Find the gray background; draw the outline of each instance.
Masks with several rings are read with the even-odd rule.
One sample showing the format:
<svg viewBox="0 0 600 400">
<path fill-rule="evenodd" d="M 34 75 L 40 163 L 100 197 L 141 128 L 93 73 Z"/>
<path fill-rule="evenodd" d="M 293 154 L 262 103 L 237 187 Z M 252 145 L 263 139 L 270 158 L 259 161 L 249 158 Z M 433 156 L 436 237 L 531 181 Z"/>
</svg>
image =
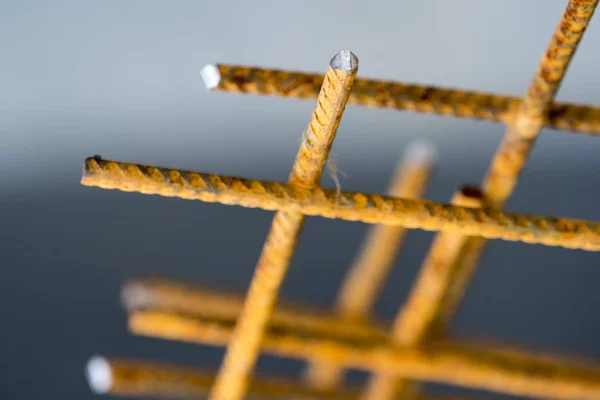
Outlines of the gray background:
<svg viewBox="0 0 600 400">
<path fill-rule="evenodd" d="M 272 1 L 236 2 L 232 1 L 91 1 L 3 1 L 0 16 L 0 263 L 0 355 L 0 399 L 61 398 L 93 399 L 82 374 L 85 361 L 93 354 L 118 355 L 217 367 L 222 350 L 135 337 L 125 331 L 125 315 L 118 302 L 120 284 L 126 279 L 151 274 L 245 291 L 273 214 L 267 212 L 80 187 L 81 160 L 96 153 L 111 159 L 284 181 L 314 104 L 309 101 L 206 92 L 199 78 L 200 67 L 213 61 L 325 72 L 330 57 L 343 48 L 351 48 L 360 58 L 359 75 L 523 95 L 567 1 L 561 0 L 511 1 Z M 457 334 L 489 338 L 543 350 L 600 357 L 597 283 L 600 278 L 597 254 L 494 241 L 452 326 Z M 427 198 L 445 203 L 459 184 L 480 182 L 504 130 L 501 125 L 410 113 L 348 106 L 334 148 L 336 164 L 348 176 L 341 179 L 343 189 L 383 192 L 402 148 L 415 137 L 428 137 L 440 151 L 439 165 Z M 597 175 L 599 140 L 590 137 L 544 130 L 507 209 L 599 220 Z M 366 229 L 363 224 L 310 218 L 283 290 L 283 298 L 328 307 Z M 589 29 L 557 99 L 564 101 L 599 103 L 600 26 L 596 20 Z M 389 320 L 403 299 L 433 235 L 415 230 L 410 235 L 375 313 Z M 264 358 L 260 370 L 294 377 L 302 366 L 300 362 Z M 334 185 L 327 176 L 322 184 Z"/>
</svg>

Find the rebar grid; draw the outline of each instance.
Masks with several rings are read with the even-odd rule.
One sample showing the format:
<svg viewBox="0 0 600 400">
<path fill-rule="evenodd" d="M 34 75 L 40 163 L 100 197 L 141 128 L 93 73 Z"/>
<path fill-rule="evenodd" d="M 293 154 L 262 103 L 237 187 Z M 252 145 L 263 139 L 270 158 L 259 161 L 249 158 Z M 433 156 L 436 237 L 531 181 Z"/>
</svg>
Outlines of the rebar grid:
<svg viewBox="0 0 600 400">
<path fill-rule="evenodd" d="M 600 107 L 552 102 L 599 0 L 570 0 L 524 99 L 485 93 L 354 78 L 357 65 L 336 76 L 333 60 L 327 75 L 228 65 L 207 65 L 201 72 L 208 89 L 311 99 L 317 98 L 317 104 L 287 184 L 160 168 L 91 158 L 85 161 L 82 185 L 190 199 L 277 211 L 246 300 L 226 294 L 217 294 L 162 281 L 139 281 L 130 283 L 123 291 L 124 302 L 129 311 L 129 330 L 136 334 L 229 347 L 219 375 L 195 375 L 143 364 L 117 364 L 108 377 L 122 379 L 124 395 L 170 396 L 186 390 L 211 392 L 211 399 L 240 400 L 247 394 L 268 397 L 279 390 L 284 397 L 357 398 L 359 393 L 339 385 L 343 368 L 364 369 L 374 374 L 361 399 L 418 398 L 417 381 L 431 381 L 526 396 L 554 399 L 600 399 L 600 365 L 534 354 L 525 351 L 467 346 L 455 341 L 445 341 L 447 324 L 459 304 L 488 239 L 500 239 L 594 251 L 600 250 L 600 223 L 500 212 L 502 207 L 511 194 L 542 127 L 596 135 L 600 134 Z M 481 193 L 474 188 L 460 190 L 449 206 L 410 198 L 414 195 L 393 192 L 393 197 L 319 188 L 319 179 L 346 103 L 492 121 L 507 124 L 507 131 L 483 183 Z M 336 316 L 289 307 L 275 307 L 279 288 L 290 261 L 304 217 L 309 215 L 379 224 L 371 237 L 371 251 L 357 261 L 353 274 L 369 277 L 370 290 L 353 304 L 352 273 L 339 296 Z M 369 319 L 368 313 L 405 229 L 439 230 L 407 302 L 399 312 L 390 333 Z M 264 381 L 248 381 L 260 349 L 277 355 L 302 359 L 311 363 L 308 386 L 287 382 L 269 387 Z M 424 183 L 417 172 L 404 177 Z"/>
<path fill-rule="evenodd" d="M 223 303 L 233 305 L 217 316 L 211 302 L 200 308 L 196 300 L 214 297 L 214 293 L 174 282 L 164 283 L 170 290 L 187 294 L 176 296 L 180 299 L 174 307 L 174 302 L 161 296 L 155 296 L 156 290 L 142 296 L 138 294 L 132 295 L 131 285 L 146 284 L 143 280 L 126 284 L 123 290 L 124 298 L 136 297 L 150 299 L 144 302 L 136 301 L 125 305 L 129 308 L 129 328 L 132 333 L 141 335 L 203 344 L 216 345 L 226 344 L 231 336 L 234 324 L 242 308 L 242 295 L 220 294 Z M 360 320 L 344 324 L 340 330 L 335 329 L 339 316 L 322 314 L 317 315 L 303 307 L 296 307 L 296 319 L 288 319 L 287 307 L 277 306 L 269 326 L 263 350 L 279 355 L 319 361 L 330 360 L 338 354 L 345 358 L 351 349 L 357 358 L 354 362 L 360 368 L 372 369 L 381 367 L 383 361 L 373 361 L 376 368 L 363 363 L 374 354 L 378 355 L 381 348 L 386 348 L 385 352 L 403 354 L 414 347 L 396 350 L 390 344 L 392 338 L 384 327 L 374 328 L 369 336 L 362 334 L 363 326 Z M 495 360 L 491 365 L 492 374 L 482 370 L 481 386 L 496 373 L 509 380 L 505 373 L 506 365 L 515 362 L 521 365 L 525 381 L 539 374 L 551 384 L 564 390 L 563 382 L 582 382 L 588 389 L 600 384 L 594 374 L 600 374 L 600 365 L 581 360 L 565 359 L 486 345 L 479 346 L 445 343 L 441 346 L 437 344 L 437 348 L 454 349 L 447 354 L 455 354 L 454 350 L 458 349 L 460 363 L 469 364 L 468 368 L 479 369 L 481 360 Z M 390 368 L 396 374 L 412 373 L 412 359 L 401 358 Z M 421 349 L 426 357 L 442 354 L 430 347 Z M 532 385 L 524 389 L 528 395 L 534 396 L 541 390 Z M 563 394 L 567 397 L 580 398 L 573 389 Z M 454 382 L 453 377 L 446 377 L 447 371 L 441 373 L 450 383 L 461 384 Z M 320 320 L 321 323 L 305 324 L 305 320 Z M 164 282 L 158 282 L 149 288 L 160 287 Z M 335 363 L 339 365 L 340 361 L 336 359 Z M 546 374 L 552 368 L 554 372 Z M 465 354 L 470 353 L 472 358 Z"/>
<path fill-rule="evenodd" d="M 548 399 L 600 399 L 600 366 L 585 361 L 532 354 L 499 348 L 468 345 L 457 342 L 447 343 L 432 343 L 425 347 L 398 347 L 386 341 L 354 339 L 342 339 L 333 335 L 322 335 L 306 331 L 284 330 L 268 326 L 262 344 L 263 352 L 282 357 L 300 359 L 320 363 L 332 363 L 343 367 L 388 374 L 400 377 L 494 391 L 515 395 Z M 130 313 L 128 323 L 130 332 L 139 335 L 213 346 L 225 346 L 231 341 L 236 321 L 232 319 L 223 319 L 198 316 L 193 317 L 163 311 L 145 310 Z"/>
</svg>

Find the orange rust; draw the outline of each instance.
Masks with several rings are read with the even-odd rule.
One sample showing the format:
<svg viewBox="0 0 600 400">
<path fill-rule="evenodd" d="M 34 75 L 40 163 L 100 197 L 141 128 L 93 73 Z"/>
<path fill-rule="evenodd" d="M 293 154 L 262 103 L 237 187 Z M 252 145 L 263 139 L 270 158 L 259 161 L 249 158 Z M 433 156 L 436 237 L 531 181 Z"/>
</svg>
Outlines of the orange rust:
<svg viewBox="0 0 600 400">
<path fill-rule="evenodd" d="M 486 349 L 459 344 L 445 343 L 432 344 L 425 349 L 399 347 L 378 341 L 354 340 L 341 340 L 330 336 L 279 330 L 268 327 L 262 342 L 264 352 L 279 356 L 295 358 L 316 362 L 332 363 L 345 367 L 390 374 L 405 378 L 462 386 L 521 396 L 536 397 L 548 399 L 600 399 L 600 366 L 579 360 L 567 359 L 492 348 Z M 188 317 L 176 314 L 157 311 L 137 311 L 129 315 L 129 329 L 134 334 L 215 346 L 226 346 L 233 336 L 235 320 L 226 320 Z"/>
<path fill-rule="evenodd" d="M 398 251 L 407 232 L 405 228 L 398 226 L 377 225 L 372 227 L 362 246 L 360 253 L 350 268 L 339 292 L 336 302 L 337 312 L 346 319 L 360 321 L 367 320 L 370 312 L 381 290 L 397 256 Z M 433 150 L 427 143 L 415 142 L 410 144 L 405 155 L 398 164 L 388 191 L 390 195 L 406 198 L 420 198 L 424 192 L 432 174 L 433 168 Z M 343 371 L 335 365 L 317 364 L 311 364 L 305 372 L 306 378 L 311 385 L 322 390 L 335 388 L 341 382 Z"/>
<path fill-rule="evenodd" d="M 496 209 L 501 209 L 512 193 L 538 136 L 552 109 L 552 104 L 564 76 L 595 10 L 599 0 L 570 0 L 546 51 L 526 95 L 514 112 L 512 120 L 507 122 L 508 126 L 506 133 L 493 159 L 482 185 L 486 205 Z M 479 237 L 456 236 L 449 252 L 444 252 L 434 244 L 431 254 L 431 264 L 425 264 L 421 278 L 415 285 L 407 307 L 397 318 L 395 325 L 396 338 L 406 345 L 418 345 L 433 334 L 441 334 L 464 292 L 466 284 L 485 248 L 486 241 Z M 413 389 L 411 382 L 398 386 L 394 378 L 382 376 L 371 381 L 366 399 L 384 400 L 393 398 L 396 393 Z M 442 274 L 449 271 L 456 271 L 456 276 Z M 442 263 L 432 260 L 437 254 Z M 443 266 L 453 268 L 444 270 Z M 520 223 L 527 223 L 521 219 Z"/>
<path fill-rule="evenodd" d="M 516 97 L 473 91 L 388 81 L 356 78 L 348 103 L 366 107 L 388 108 L 464 118 L 468 118 L 509 124 L 513 121 L 514 111 L 521 107 L 522 100 Z M 323 75 L 275 69 L 219 64 L 215 66 L 219 70 L 220 81 L 214 89 L 219 91 L 309 99 L 316 98 L 324 78 Z M 544 117 L 543 123 L 547 128 L 586 134 L 600 135 L 600 106 L 565 103 L 555 103 L 550 105 L 549 111 Z"/>
<path fill-rule="evenodd" d="M 231 341 L 228 345 L 224 360 L 210 395 L 209 400 L 243 400 L 251 375 L 259 355 L 262 338 L 278 296 L 279 289 L 287 272 L 305 217 L 302 213 L 296 210 L 276 212 L 257 265 L 243 308 Z M 317 186 L 340 123 L 358 67 L 358 59 L 350 51 L 346 50 L 337 54 L 331 61 L 311 118 L 301 142 L 300 147 L 289 178 L 289 185 L 294 188 L 310 189 Z"/>
<path fill-rule="evenodd" d="M 439 314 L 443 312 L 442 308 L 449 305 L 448 301 L 456 289 L 456 283 L 466 281 L 465 275 L 469 277 L 472 271 L 457 268 L 461 265 L 447 263 L 455 258 L 451 255 L 459 254 L 463 247 L 460 235 L 442 233 L 437 236 L 420 270 L 418 278 L 412 288 L 406 305 L 401 308 L 394 322 L 392 333 L 393 340 L 402 345 L 410 346 L 419 344 L 427 336 L 427 332 L 431 331 L 431 325 L 439 319 Z M 453 196 L 452 203 L 463 207 L 478 208 L 482 207 L 482 198 L 471 188 L 462 188 Z"/>
<path fill-rule="evenodd" d="M 121 297 L 125 307 L 129 312 L 148 309 L 179 313 L 185 315 L 209 318 L 221 318 L 235 320 L 243 308 L 244 298 L 242 294 L 231 292 L 210 290 L 185 283 L 160 279 L 137 279 L 128 282 L 122 287 Z M 372 322 L 352 321 L 304 306 L 300 305 L 279 304 L 273 311 L 269 324 L 273 327 L 279 329 L 292 329 L 349 339 L 361 338 L 367 340 L 387 340 L 388 336 L 382 325 Z"/>
<path fill-rule="evenodd" d="M 486 197 L 492 206 L 501 208 L 512 192 L 547 116 L 551 109 L 551 104 L 557 92 L 568 67 L 598 3 L 598 0 L 570 0 L 533 79 L 526 96 L 516 110 L 515 115 L 495 156 L 483 184 L 483 190 Z"/>
<path fill-rule="evenodd" d="M 476 264 L 478 251 L 465 248 L 467 237 L 450 233 L 439 233 L 435 238 L 408 297 L 406 304 L 399 310 L 393 325 L 391 337 L 395 344 L 402 346 L 420 346 L 433 338 L 441 338 L 440 331 L 445 325 L 444 323 L 454 311 L 465 290 Z M 363 397 L 366 400 L 382 400 L 398 398 L 410 398 L 417 393 L 418 385 L 413 381 L 399 380 L 390 374 L 377 374 L 370 379 Z M 451 204 L 473 208 L 481 208 L 483 204 L 483 196 L 477 188 L 463 187 L 455 193 Z M 483 239 L 477 238 L 476 243 L 483 243 Z"/>
<path fill-rule="evenodd" d="M 214 372 L 201 369 L 172 365 L 167 363 L 148 362 L 134 359 L 114 358 L 103 359 L 109 367 L 111 372 L 112 383 L 107 393 L 114 396 L 130 397 L 194 399 L 206 397 L 214 381 L 215 376 Z M 271 399 L 297 398 L 309 400 L 351 400 L 358 399 L 359 389 L 355 387 L 348 387 L 338 388 L 334 391 L 325 391 L 314 389 L 287 379 L 258 376 L 250 385 L 248 392 L 250 398 Z M 418 398 L 422 400 L 466 400 L 470 397 L 442 396 L 423 395 Z"/>
<path fill-rule="evenodd" d="M 90 158 L 85 161 L 85 169 L 82 185 L 189 199 L 233 205 L 291 212 L 370 223 L 401 226 L 411 229 L 452 232 L 463 235 L 539 244 L 591 251 L 600 251 L 600 224 L 590 221 L 509 213 L 486 208 L 478 209 L 441 204 L 415 199 L 402 199 L 373 194 L 331 190 L 316 187 L 311 190 L 301 189 L 294 185 L 177 170 L 173 170 Z M 174 174 L 181 178 L 174 182 L 170 177 Z"/>
<path fill-rule="evenodd" d="M 115 396 L 165 398 L 203 398 L 208 395 L 215 378 L 215 373 L 203 370 L 159 363 L 152 363 L 134 360 L 117 358 L 105 359 L 111 373 L 111 385 L 107 392 Z M 291 381 L 279 378 L 259 378 L 252 382 L 248 390 L 250 396 L 268 399 L 277 399 L 297 397 L 305 399 L 340 400 L 357 399 L 357 389 L 350 390 L 342 388 L 335 391 L 320 391 L 303 386 Z"/>
</svg>

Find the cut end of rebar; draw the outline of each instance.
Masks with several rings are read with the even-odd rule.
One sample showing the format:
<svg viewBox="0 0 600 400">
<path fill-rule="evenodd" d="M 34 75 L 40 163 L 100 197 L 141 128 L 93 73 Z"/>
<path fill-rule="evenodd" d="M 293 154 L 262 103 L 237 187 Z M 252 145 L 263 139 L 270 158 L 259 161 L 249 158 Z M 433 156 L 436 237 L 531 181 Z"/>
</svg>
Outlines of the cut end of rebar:
<svg viewBox="0 0 600 400">
<path fill-rule="evenodd" d="M 138 310 L 149 306 L 151 302 L 152 298 L 151 294 L 147 288 L 142 284 L 135 282 L 131 282 L 124 285 L 121 291 L 121 302 L 123 306 L 126 310 Z"/>
<path fill-rule="evenodd" d="M 466 198 L 472 199 L 475 200 L 479 200 L 483 199 L 483 195 L 481 191 L 477 186 L 471 185 L 464 185 L 459 189 L 459 193 Z"/>
<path fill-rule="evenodd" d="M 203 81 L 207 89 L 211 90 L 217 87 L 221 79 L 221 76 L 217 66 L 213 64 L 210 64 L 203 67 L 200 73 Z"/>
<path fill-rule="evenodd" d="M 97 394 L 106 394 L 111 390 L 113 383 L 113 375 L 111 365 L 104 357 L 98 356 L 94 356 L 88 361 L 85 372 L 86 377 L 91 390 Z"/>
<path fill-rule="evenodd" d="M 100 160 L 99 156 L 92 156 L 94 157 L 89 157 L 84 160 L 82 168 L 82 173 L 81 182 L 83 185 L 85 181 L 89 174 L 89 165 L 91 161 L 96 161 Z"/>
<path fill-rule="evenodd" d="M 357 56 L 349 50 L 342 50 L 331 59 L 330 63 L 330 67 L 335 70 L 352 71 L 357 71 L 359 62 Z"/>
<path fill-rule="evenodd" d="M 99 155 L 94 155 L 94 156 L 86 158 L 83 163 L 82 170 L 82 177 L 80 183 L 83 185 L 87 185 L 87 179 L 94 171 L 102 161 L 102 157 Z"/>
<path fill-rule="evenodd" d="M 438 155 L 437 149 L 434 144 L 430 140 L 422 139 L 418 139 L 408 144 L 405 150 L 405 159 L 410 162 L 418 163 L 423 164 L 433 164 L 437 161 Z"/>
<path fill-rule="evenodd" d="M 452 199 L 452 204 L 458 206 L 470 208 L 480 208 L 485 206 L 484 197 L 483 193 L 477 186 L 471 185 L 462 185 L 459 189 L 455 194 Z"/>
</svg>

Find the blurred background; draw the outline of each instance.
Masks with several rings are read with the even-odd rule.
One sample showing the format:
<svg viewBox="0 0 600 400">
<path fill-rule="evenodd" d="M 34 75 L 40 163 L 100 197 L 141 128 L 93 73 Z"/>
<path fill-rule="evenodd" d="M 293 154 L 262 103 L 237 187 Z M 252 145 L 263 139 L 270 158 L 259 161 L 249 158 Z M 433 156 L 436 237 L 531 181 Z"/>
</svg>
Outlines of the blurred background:
<svg viewBox="0 0 600 400">
<path fill-rule="evenodd" d="M 330 57 L 348 47 L 360 58 L 359 76 L 523 95 L 566 4 L 566 0 L 444 1 L 189 1 L 1 1 L 0 24 L 0 266 L 0 311 L 4 322 L 0 330 L 0 399 L 93 399 L 82 370 L 91 355 L 125 356 L 217 368 L 223 350 L 131 336 L 127 331 L 118 293 L 124 280 L 151 275 L 202 283 L 209 287 L 246 290 L 272 217 L 270 212 L 82 187 L 79 183 L 83 158 L 96 154 L 110 159 L 273 180 L 285 180 L 314 104 L 310 101 L 207 92 L 198 73 L 206 63 L 246 64 L 325 73 Z M 452 327 L 456 335 L 483 337 L 545 351 L 580 354 L 593 359 L 600 358 L 599 254 L 495 241 L 489 247 Z M 446 203 L 459 184 L 480 182 L 505 129 L 498 124 L 349 106 L 343 119 L 333 150 L 343 189 L 384 192 L 400 153 L 411 140 L 422 136 L 437 144 L 439 163 L 427 198 Z M 598 175 L 600 143 L 598 138 L 544 129 L 507 210 L 600 220 Z M 282 299 L 328 308 L 366 230 L 364 224 L 309 218 L 282 293 Z M 591 23 L 557 98 L 561 101 L 600 104 L 600 20 Z M 405 297 L 433 235 L 425 232 L 412 231 L 376 308 L 377 317 L 390 320 Z M 302 368 L 302 362 L 262 357 L 259 370 L 294 378 Z M 325 175 L 323 185 L 333 187 L 333 181 Z M 352 380 L 360 382 L 365 376 L 353 373 Z"/>
</svg>

